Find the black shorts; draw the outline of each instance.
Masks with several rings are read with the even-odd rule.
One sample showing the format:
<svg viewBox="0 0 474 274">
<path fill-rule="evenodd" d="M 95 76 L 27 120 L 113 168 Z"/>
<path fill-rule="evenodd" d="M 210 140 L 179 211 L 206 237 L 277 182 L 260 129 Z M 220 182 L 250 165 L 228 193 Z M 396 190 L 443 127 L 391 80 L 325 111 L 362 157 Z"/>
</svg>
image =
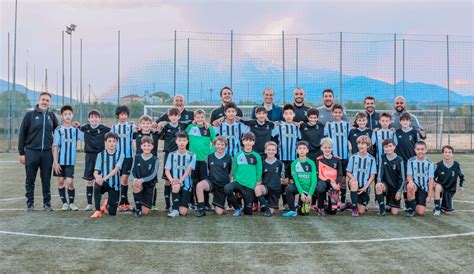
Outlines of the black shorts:
<svg viewBox="0 0 474 274">
<path fill-rule="evenodd" d="M 93 180 L 94 178 L 94 174 L 96 161 L 98 153 L 86 153 L 85 155 L 85 159 L 84 174 L 82 178 L 85 180 Z"/>
<path fill-rule="evenodd" d="M 189 204 L 191 199 L 192 194 L 192 190 L 190 191 L 186 191 L 188 190 L 181 189 L 179 193 L 179 206 L 182 207 L 189 208 Z"/>
<path fill-rule="evenodd" d="M 278 191 L 272 190 L 264 186 L 266 190 L 266 194 L 264 196 L 270 208 L 278 209 L 279 207 L 279 200 L 281 193 L 281 192 L 279 189 Z"/>
<path fill-rule="evenodd" d="M 364 206 L 366 206 L 368 204 L 369 200 L 369 193 L 366 191 L 360 194 L 358 194 L 358 204 L 360 204 Z"/>
<path fill-rule="evenodd" d="M 219 186 L 212 182 L 211 180 L 207 179 L 206 181 L 208 182 L 209 186 L 209 192 L 212 192 L 213 196 L 213 200 L 212 204 L 220 208 L 225 209 L 225 205 L 226 197 L 224 190 L 224 187 Z"/>
<path fill-rule="evenodd" d="M 120 171 L 121 176 L 124 175 L 130 175 L 131 170 L 133 162 L 133 158 L 125 158 L 123 162 L 122 167 Z"/>
<path fill-rule="evenodd" d="M 231 196 L 235 193 L 239 193 L 243 196 L 244 206 L 243 211 L 245 215 L 252 215 L 252 207 L 254 200 L 255 197 L 254 190 L 250 188 L 244 186 L 237 182 L 234 182 L 227 184 L 224 189 L 226 196 L 232 197 Z"/>
<path fill-rule="evenodd" d="M 55 177 L 72 178 L 74 178 L 74 165 L 61 165 L 61 169 L 60 173 L 56 173 L 54 170 L 53 174 Z"/>
<path fill-rule="evenodd" d="M 285 179 L 292 179 L 291 172 L 291 167 L 292 161 L 282 161 L 284 165 L 285 169 Z"/>
<path fill-rule="evenodd" d="M 145 207 L 150 209 L 152 206 L 152 204 L 154 196 L 155 183 L 145 183 L 143 184 L 142 185 L 142 205 Z"/>
<path fill-rule="evenodd" d="M 396 198 L 397 190 L 391 187 L 386 184 L 384 184 L 385 188 L 385 192 L 384 194 L 386 198 L 386 205 L 387 205 L 393 208 L 400 208 L 401 206 L 401 198 L 400 200 L 396 200 Z"/>
<path fill-rule="evenodd" d="M 348 163 L 349 160 L 347 159 L 341 159 L 341 164 L 342 168 L 343 176 L 347 176 L 346 175 Z"/>
<path fill-rule="evenodd" d="M 419 188 L 416 191 L 415 195 L 415 199 L 416 205 L 425 206 L 426 206 L 426 199 L 428 195 L 429 194 L 425 191 Z"/>
<path fill-rule="evenodd" d="M 445 211 L 454 211 L 453 200 L 453 199 L 455 192 L 442 191 L 442 197 L 441 208 Z"/>
<path fill-rule="evenodd" d="M 107 182 L 103 182 L 99 189 L 101 195 L 108 193 L 108 209 L 109 215 L 115 215 L 116 213 L 119 202 L 120 196 L 120 190 L 115 190 L 114 188 L 110 187 L 108 183 Z"/>
<path fill-rule="evenodd" d="M 164 152 L 163 166 L 162 171 L 162 179 L 167 180 L 168 180 L 168 179 L 165 173 L 165 167 L 168 156 L 170 152 Z"/>
<path fill-rule="evenodd" d="M 195 184 L 200 181 L 208 178 L 207 163 L 204 161 L 196 161 L 195 169 L 193 171 L 191 175 L 192 179 Z"/>
</svg>

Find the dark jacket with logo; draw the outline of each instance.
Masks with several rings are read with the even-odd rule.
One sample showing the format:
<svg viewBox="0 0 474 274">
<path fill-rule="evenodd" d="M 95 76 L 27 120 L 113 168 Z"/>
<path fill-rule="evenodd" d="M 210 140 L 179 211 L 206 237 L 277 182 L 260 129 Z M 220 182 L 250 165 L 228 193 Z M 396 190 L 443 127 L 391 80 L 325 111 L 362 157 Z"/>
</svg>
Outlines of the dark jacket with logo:
<svg viewBox="0 0 474 274">
<path fill-rule="evenodd" d="M 39 109 L 37 104 L 33 110 L 27 112 L 24 117 L 20 127 L 19 135 L 18 148 L 20 155 L 24 155 L 26 149 L 45 151 L 52 149 L 53 139 L 53 130 L 60 125 L 58 120 L 53 112 L 48 109 L 44 112 Z"/>
</svg>

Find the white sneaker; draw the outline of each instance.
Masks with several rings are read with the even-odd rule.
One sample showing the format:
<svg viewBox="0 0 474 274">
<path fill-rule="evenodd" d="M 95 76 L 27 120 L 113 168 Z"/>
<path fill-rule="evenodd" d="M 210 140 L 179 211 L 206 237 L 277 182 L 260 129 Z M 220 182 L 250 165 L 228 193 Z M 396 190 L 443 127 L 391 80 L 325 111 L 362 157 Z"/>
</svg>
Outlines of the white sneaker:
<svg viewBox="0 0 474 274">
<path fill-rule="evenodd" d="M 441 211 L 439 210 L 435 210 L 434 212 L 434 216 L 438 217 L 439 215 L 440 217 Z"/>
<path fill-rule="evenodd" d="M 78 207 L 74 204 L 72 202 L 69 206 L 70 210 L 74 211 L 78 211 Z"/>
<path fill-rule="evenodd" d="M 85 211 L 92 211 L 94 208 L 95 207 L 91 204 L 88 204 L 85 209 Z"/>
<path fill-rule="evenodd" d="M 68 211 L 70 209 L 68 204 L 66 203 L 64 203 L 61 210 L 66 211 Z"/>
<path fill-rule="evenodd" d="M 174 217 L 172 218 L 177 217 L 179 216 L 179 211 L 177 210 L 172 210 L 168 215 L 168 217 Z"/>
</svg>

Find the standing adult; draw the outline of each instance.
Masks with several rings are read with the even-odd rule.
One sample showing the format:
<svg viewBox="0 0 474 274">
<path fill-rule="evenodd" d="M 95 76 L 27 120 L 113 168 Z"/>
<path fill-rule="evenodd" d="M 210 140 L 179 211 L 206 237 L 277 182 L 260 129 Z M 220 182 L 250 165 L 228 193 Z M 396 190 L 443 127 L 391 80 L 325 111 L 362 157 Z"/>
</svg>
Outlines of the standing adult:
<svg viewBox="0 0 474 274">
<path fill-rule="evenodd" d="M 262 104 L 253 108 L 252 113 L 252 119 L 256 119 L 256 115 L 255 111 L 259 106 L 263 106 L 266 108 L 267 112 L 267 116 L 269 120 L 273 122 L 275 121 L 279 121 L 283 120 L 282 112 L 282 108 L 279 106 L 274 104 L 274 93 L 273 89 L 268 87 L 264 89 L 263 94 L 263 100 L 264 100 Z"/>
<path fill-rule="evenodd" d="M 364 105 L 365 111 L 367 115 L 367 121 L 368 119 L 367 127 L 372 130 L 374 130 L 380 128 L 379 120 L 380 118 L 380 114 L 376 111 L 375 98 L 372 96 L 366 96 L 364 100 Z"/>
<path fill-rule="evenodd" d="M 25 165 L 26 177 L 25 183 L 26 195 L 26 212 L 32 211 L 34 207 L 34 198 L 35 180 L 37 175 L 38 167 L 40 170 L 40 175 L 42 184 L 43 206 L 46 211 L 53 211 L 51 204 L 51 197 L 50 186 L 53 161 L 52 149 L 54 129 L 59 126 L 59 122 L 54 113 L 49 109 L 51 101 L 51 95 L 46 92 L 40 93 L 39 101 L 33 110 L 27 112 L 23 119 L 20 127 L 18 144 L 19 158 L 20 164 Z"/>
<path fill-rule="evenodd" d="M 405 113 L 409 113 L 406 109 L 406 99 L 402 96 L 397 96 L 394 101 L 394 106 L 395 110 L 392 114 L 392 122 L 390 127 L 396 129 L 394 130 L 401 128 L 400 120 L 400 116 Z M 420 124 L 416 116 L 410 113 L 411 119 L 411 127 L 412 127 L 419 132 L 421 138 L 424 139 L 426 138 L 426 132 L 422 126 Z"/>
<path fill-rule="evenodd" d="M 221 104 L 222 105 L 218 108 L 214 109 L 211 113 L 210 121 L 212 125 L 216 126 L 220 125 L 225 118 L 224 109 L 225 104 L 232 102 L 233 91 L 232 91 L 230 87 L 223 87 L 220 92 Z M 243 117 L 243 113 L 241 109 L 237 107 L 237 116 L 239 117 Z"/>
<path fill-rule="evenodd" d="M 335 101 L 334 94 L 333 90 L 329 89 L 325 89 L 322 94 L 323 98 L 323 105 L 317 108 L 319 111 L 320 115 L 318 121 L 325 125 L 329 122 L 333 122 L 332 110 L 333 110 L 334 105 Z M 344 121 L 348 121 L 348 119 L 346 114 L 344 111 L 343 115 L 343 119 Z"/>
<path fill-rule="evenodd" d="M 194 118 L 194 112 L 185 109 L 185 99 L 183 95 L 179 94 L 174 96 L 173 101 L 173 106 L 177 108 L 181 114 L 180 121 L 192 121 Z M 156 122 L 157 123 L 164 121 L 169 121 L 168 113 L 166 111 L 164 114 L 160 116 Z"/>
<path fill-rule="evenodd" d="M 298 87 L 294 89 L 293 93 L 293 97 L 294 101 L 293 104 L 295 112 L 295 114 L 294 121 L 298 123 L 301 122 L 307 122 L 308 120 L 307 115 L 307 111 L 308 111 L 310 107 L 305 105 L 305 92 L 303 88 Z"/>
</svg>

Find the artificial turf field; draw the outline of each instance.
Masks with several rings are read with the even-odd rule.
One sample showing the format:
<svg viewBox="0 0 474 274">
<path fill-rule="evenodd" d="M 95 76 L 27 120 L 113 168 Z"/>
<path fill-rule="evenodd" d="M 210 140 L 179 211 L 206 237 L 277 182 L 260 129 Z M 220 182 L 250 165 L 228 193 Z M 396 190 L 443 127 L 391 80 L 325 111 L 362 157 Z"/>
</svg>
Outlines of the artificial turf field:
<svg viewBox="0 0 474 274">
<path fill-rule="evenodd" d="M 0 154 L 0 272 L 66 271 L 183 272 L 344 272 L 429 272 L 474 272 L 474 190 L 470 181 L 474 174 L 474 155 L 456 154 L 456 160 L 460 161 L 466 175 L 467 187 L 462 195 L 458 192 L 455 197 L 456 214 L 433 217 L 431 210 L 434 206 L 432 201 L 426 216 L 409 218 L 403 215 L 378 217 L 371 201 L 372 208 L 367 215 L 356 218 L 350 217 L 350 211 L 321 218 L 312 213 L 308 216 L 288 219 L 281 217 L 279 212 L 269 219 L 259 213 L 253 216 L 233 217 L 228 213 L 223 216 L 217 216 L 212 213 L 203 218 L 194 217 L 192 210 L 189 216 L 171 219 L 162 210 L 136 220 L 130 213 L 119 213 L 116 217 L 105 216 L 97 221 L 90 220 L 91 212 L 46 212 L 42 211 L 41 185 L 38 177 L 36 185 L 36 211 L 24 214 L 24 168 L 17 163 L 17 154 Z M 76 169 L 76 204 L 82 209 L 86 205 L 85 182 L 81 180 L 83 163 L 81 158 Z M 61 206 L 57 193 L 56 180 L 52 178 L 53 207 L 57 209 Z M 160 183 L 158 204 L 163 210 L 162 187 Z M 433 161 L 439 161 L 439 155 L 430 155 Z"/>
</svg>

